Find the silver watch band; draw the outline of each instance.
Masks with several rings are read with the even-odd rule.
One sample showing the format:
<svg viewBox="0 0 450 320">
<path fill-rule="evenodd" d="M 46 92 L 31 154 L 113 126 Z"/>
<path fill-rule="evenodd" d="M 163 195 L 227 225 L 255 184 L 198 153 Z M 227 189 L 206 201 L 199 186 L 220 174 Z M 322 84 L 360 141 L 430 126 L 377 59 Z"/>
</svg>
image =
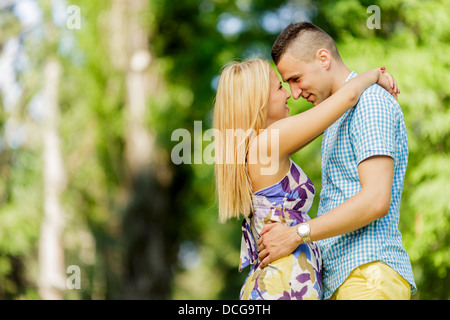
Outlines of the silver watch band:
<svg viewBox="0 0 450 320">
<path fill-rule="evenodd" d="M 309 244 L 311 243 L 310 232 L 310 228 L 309 224 L 305 223 L 300 223 L 297 228 L 297 232 L 300 236 L 305 244 Z"/>
</svg>

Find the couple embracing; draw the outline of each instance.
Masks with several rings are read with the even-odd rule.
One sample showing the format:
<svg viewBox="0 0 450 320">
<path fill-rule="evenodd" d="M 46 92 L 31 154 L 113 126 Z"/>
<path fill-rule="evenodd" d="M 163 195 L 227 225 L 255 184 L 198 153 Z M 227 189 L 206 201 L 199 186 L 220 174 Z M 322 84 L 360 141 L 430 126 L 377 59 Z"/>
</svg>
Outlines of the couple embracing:
<svg viewBox="0 0 450 320">
<path fill-rule="evenodd" d="M 398 229 L 400 201 L 408 157 L 407 135 L 402 111 L 396 100 L 398 91 L 395 80 L 382 68 L 370 70 L 358 75 L 345 66 L 332 38 L 320 28 L 306 21 L 287 26 L 278 37 L 272 48 L 272 58 L 284 82 L 289 83 L 291 94 L 284 89 L 276 73 L 264 59 L 256 59 L 230 63 L 223 69 L 217 90 L 214 111 L 214 128 L 223 132 L 230 129 L 250 132 L 237 142 L 234 135 L 215 141 L 216 155 L 216 182 L 219 204 L 219 217 L 222 222 L 230 218 L 243 216 L 240 270 L 251 267 L 240 293 L 240 299 L 338 299 L 409 299 L 416 289 L 409 257 L 402 244 L 402 236 Z M 317 218 L 311 219 L 308 214 L 315 192 L 313 183 L 297 163 L 289 157 L 323 133 L 321 152 L 322 187 Z M 292 95 L 295 100 L 301 97 L 314 104 L 312 109 L 290 117 L 286 102 Z M 268 174 L 264 169 L 275 166 L 276 170 Z M 217 162 L 217 157 L 225 157 L 226 161 Z"/>
</svg>

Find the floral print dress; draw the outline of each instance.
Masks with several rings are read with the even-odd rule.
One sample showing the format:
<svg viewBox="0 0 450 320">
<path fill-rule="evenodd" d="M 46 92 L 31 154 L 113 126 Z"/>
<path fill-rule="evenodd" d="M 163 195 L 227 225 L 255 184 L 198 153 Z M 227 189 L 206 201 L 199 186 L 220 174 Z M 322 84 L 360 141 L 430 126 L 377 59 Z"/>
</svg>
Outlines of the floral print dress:
<svg viewBox="0 0 450 320">
<path fill-rule="evenodd" d="M 313 242 L 309 245 L 301 244 L 292 254 L 274 261 L 264 268 L 259 266 L 257 241 L 265 224 L 271 221 L 280 222 L 289 226 L 297 225 L 310 219 L 308 212 L 311 207 L 314 196 L 314 188 L 313 184 L 300 167 L 291 160 L 290 169 L 286 175 L 280 182 L 254 193 L 252 197 L 253 205 L 253 213 L 249 218 L 245 218 L 242 225 L 242 233 L 241 254 L 239 270 L 241 271 L 248 266 L 252 266 L 239 294 L 241 300 L 269 300 L 280 299 L 291 300 L 322 299 L 322 263 L 319 245 Z"/>
</svg>

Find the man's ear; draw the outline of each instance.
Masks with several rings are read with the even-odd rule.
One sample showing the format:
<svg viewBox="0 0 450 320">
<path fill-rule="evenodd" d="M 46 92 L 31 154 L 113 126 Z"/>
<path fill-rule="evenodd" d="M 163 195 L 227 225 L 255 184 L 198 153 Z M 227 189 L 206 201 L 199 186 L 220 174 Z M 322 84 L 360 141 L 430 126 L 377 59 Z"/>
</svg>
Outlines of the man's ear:
<svg viewBox="0 0 450 320">
<path fill-rule="evenodd" d="M 319 49 L 316 54 L 316 58 L 324 69 L 327 70 L 330 68 L 331 64 L 331 57 L 330 52 L 326 49 Z"/>
</svg>

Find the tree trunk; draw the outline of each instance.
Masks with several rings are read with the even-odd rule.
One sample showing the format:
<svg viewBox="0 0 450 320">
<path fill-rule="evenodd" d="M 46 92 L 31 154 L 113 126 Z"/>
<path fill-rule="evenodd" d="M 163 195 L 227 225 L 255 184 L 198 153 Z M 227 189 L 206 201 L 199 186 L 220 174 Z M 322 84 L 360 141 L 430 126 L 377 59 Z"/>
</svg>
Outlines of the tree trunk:
<svg viewBox="0 0 450 320">
<path fill-rule="evenodd" d="M 47 300 L 58 300 L 63 298 L 62 291 L 66 287 L 66 283 L 64 265 L 64 249 L 62 243 L 62 234 L 64 227 L 64 212 L 60 200 L 61 195 L 65 188 L 66 184 L 66 175 L 61 154 L 59 133 L 58 132 L 59 118 L 58 95 L 61 67 L 56 58 L 48 58 L 45 64 L 44 73 L 44 95 L 46 110 L 43 131 L 43 137 L 44 151 L 43 155 L 44 171 L 44 215 L 41 227 L 39 247 L 39 265 L 40 269 L 39 278 L 39 293 L 42 299 Z"/>
<path fill-rule="evenodd" d="M 113 31 L 111 42 L 111 58 L 116 67 L 124 73 L 126 82 L 125 135 L 125 151 L 124 160 L 127 179 L 126 184 L 128 194 L 123 223 L 123 237 L 125 242 L 123 288 L 119 298 L 130 299 L 162 299 L 167 298 L 170 288 L 169 284 L 170 274 L 165 250 L 164 233 L 164 218 L 168 210 L 169 198 L 167 188 L 168 183 L 161 182 L 157 160 L 157 152 L 154 141 L 154 136 L 147 126 L 148 116 L 148 100 L 152 95 L 161 94 L 155 90 L 160 80 L 158 75 L 150 65 L 154 62 L 149 45 L 150 34 L 142 25 L 142 13 L 148 4 L 147 0 L 114 0 L 111 9 L 111 19 Z"/>
</svg>

